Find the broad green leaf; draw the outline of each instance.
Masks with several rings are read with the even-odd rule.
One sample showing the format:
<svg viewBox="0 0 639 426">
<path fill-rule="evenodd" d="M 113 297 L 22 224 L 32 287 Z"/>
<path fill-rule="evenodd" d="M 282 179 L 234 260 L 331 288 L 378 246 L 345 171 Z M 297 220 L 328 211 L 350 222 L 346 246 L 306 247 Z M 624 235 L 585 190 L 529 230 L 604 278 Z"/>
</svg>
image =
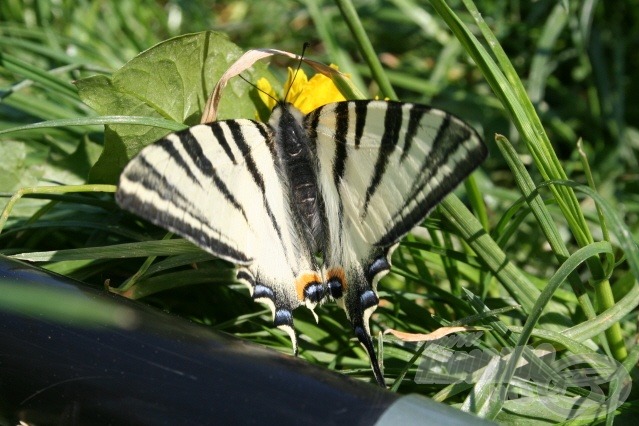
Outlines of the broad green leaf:
<svg viewBox="0 0 639 426">
<path fill-rule="evenodd" d="M 5 140 L 0 145 L 0 156 L 4 159 L 0 164 L 0 192 L 8 196 L 5 198 L 0 198 L 0 210 L 4 208 L 9 199 L 8 195 L 25 186 L 33 186 L 37 184 L 44 174 L 45 169 L 42 163 L 48 154 L 48 150 L 35 150 L 30 148 L 26 143 L 19 141 Z M 39 200 L 29 200 L 28 202 L 21 204 L 14 214 L 21 216 L 25 216 L 33 213 L 43 202 Z"/>
<path fill-rule="evenodd" d="M 81 99 L 102 115 L 130 115 L 163 118 L 190 125 L 198 123 L 208 96 L 218 79 L 233 61 L 241 55 L 242 50 L 221 34 L 208 31 L 176 37 L 161 43 L 140 54 L 110 76 L 99 75 L 76 81 Z M 167 134 L 167 129 L 129 125 L 107 125 L 105 131 L 105 146 L 102 155 L 90 172 L 89 181 L 96 183 L 116 183 L 120 172 L 126 163 L 143 147 Z M 255 118 L 255 108 L 250 94 L 252 87 L 237 78 L 224 92 L 220 109 L 220 119 L 242 117 Z M 246 76 L 251 82 L 267 74 L 265 64 L 258 64 Z"/>
<path fill-rule="evenodd" d="M 0 190 L 4 192 L 14 190 L 21 186 L 37 183 L 44 171 L 40 164 L 43 158 L 43 152 L 30 149 L 24 142 L 7 140 L 0 144 L 0 154 L 4 160 L 0 164 Z"/>
<path fill-rule="evenodd" d="M 99 154 L 99 146 L 87 139 L 83 139 L 79 143 L 75 151 L 66 156 L 62 156 L 57 152 L 43 145 L 31 144 L 19 141 L 8 140 L 0 142 L 0 194 L 0 212 L 8 205 L 12 196 L 21 189 L 42 186 L 50 186 L 54 183 L 65 185 L 71 185 L 83 183 L 91 165 L 95 162 Z M 9 210 L 12 217 L 29 217 L 49 201 L 23 198 Z M 0 231 L 3 227 L 5 218 L 0 218 Z"/>
</svg>

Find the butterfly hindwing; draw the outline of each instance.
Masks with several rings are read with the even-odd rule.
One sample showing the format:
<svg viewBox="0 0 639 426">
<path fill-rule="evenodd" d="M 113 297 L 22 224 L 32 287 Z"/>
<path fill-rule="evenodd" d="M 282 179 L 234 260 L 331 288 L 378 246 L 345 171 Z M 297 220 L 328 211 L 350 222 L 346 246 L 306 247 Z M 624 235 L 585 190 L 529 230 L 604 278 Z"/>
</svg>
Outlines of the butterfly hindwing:
<svg viewBox="0 0 639 426">
<path fill-rule="evenodd" d="M 310 261 L 307 256 L 300 255 L 298 248 L 300 238 L 291 220 L 285 186 L 281 181 L 274 152 L 271 130 L 267 125 L 249 120 L 229 120 L 194 127 L 172 134 L 145 148 L 127 166 L 121 176 L 116 198 L 121 207 L 182 236 L 215 255 L 239 265 L 238 279 L 250 286 L 254 300 L 266 303 L 273 311 L 275 324 L 286 330 L 296 343 L 292 327 L 292 310 L 300 304 L 294 282 L 302 273 L 310 268 Z"/>
</svg>

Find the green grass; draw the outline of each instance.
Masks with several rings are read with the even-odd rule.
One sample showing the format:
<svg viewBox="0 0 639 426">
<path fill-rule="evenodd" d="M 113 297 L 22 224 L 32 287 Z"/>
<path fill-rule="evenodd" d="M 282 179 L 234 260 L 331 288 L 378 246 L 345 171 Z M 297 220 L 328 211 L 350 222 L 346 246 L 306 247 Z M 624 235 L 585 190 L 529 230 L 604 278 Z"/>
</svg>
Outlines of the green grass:
<svg viewBox="0 0 639 426">
<path fill-rule="evenodd" d="M 639 123 L 639 106 L 624 94 L 638 92 L 636 49 L 639 11 L 629 5 L 571 1 L 522 3 L 466 0 L 459 2 L 398 0 L 354 3 L 347 0 L 288 2 L 278 1 L 217 3 L 213 10 L 195 1 L 184 7 L 153 2 L 24 2 L 7 0 L 0 4 L 0 173 L 0 207 L 22 187 L 23 198 L 14 198 L 10 215 L 0 219 L 0 252 L 96 285 L 107 283 L 116 291 L 221 330 L 288 353 L 289 338 L 270 327 L 270 312 L 251 301 L 246 290 L 233 281 L 232 267 L 118 209 L 111 194 L 119 170 L 136 149 L 169 131 L 197 121 L 201 98 L 184 108 L 158 114 L 140 107 L 141 94 L 126 98 L 140 81 L 120 69 L 137 54 L 170 37 L 211 29 L 226 33 L 240 48 L 273 47 L 298 53 L 304 41 L 311 41 L 310 58 L 340 65 L 363 94 L 425 103 L 449 110 L 476 126 L 489 145 L 491 156 L 478 172 L 450 197 L 395 251 L 392 273 L 380 283 L 381 305 L 372 319 L 374 333 L 388 328 L 422 334 L 447 325 L 480 326 L 482 336 L 447 358 L 476 349 L 485 353 L 515 347 L 511 362 L 485 367 L 483 379 L 451 384 L 417 383 L 418 366 L 439 350 L 436 346 L 402 342 L 385 335 L 381 344 L 387 381 L 396 393 L 416 392 L 503 423 L 539 422 L 600 423 L 624 422 L 637 408 L 634 388 L 618 408 L 607 410 L 585 384 L 573 384 L 567 390 L 522 378 L 514 363 L 523 356 L 540 376 L 556 384 L 561 373 L 587 359 L 600 375 L 607 365 L 592 364 L 593 360 L 622 363 L 623 367 L 601 385 L 609 402 L 623 390 L 624 371 L 637 379 L 636 308 L 639 304 L 638 197 L 637 177 L 639 132 L 628 123 Z M 305 308 L 295 311 L 297 328 L 301 335 L 301 358 L 367 381 L 372 377 L 364 351 L 353 340 L 345 315 L 329 303 L 318 309 L 319 325 Z M 283 82 L 286 62 L 278 60 L 252 73 Z M 249 116 L 253 102 L 249 95 L 239 97 L 227 116 Z M 551 343 L 558 361 L 544 364 L 529 348 Z M 157 92 L 165 99 L 185 97 L 170 84 Z M 577 418 L 564 415 L 576 399 L 583 410 Z M 182 75 L 199 75 L 202 64 L 186 64 Z M 32 189 L 60 185 L 82 185 L 71 189 Z M 109 92 L 108 78 L 125 82 Z M 210 90 L 208 85 L 193 87 L 193 94 Z M 222 64 L 207 77 L 212 84 Z"/>
</svg>

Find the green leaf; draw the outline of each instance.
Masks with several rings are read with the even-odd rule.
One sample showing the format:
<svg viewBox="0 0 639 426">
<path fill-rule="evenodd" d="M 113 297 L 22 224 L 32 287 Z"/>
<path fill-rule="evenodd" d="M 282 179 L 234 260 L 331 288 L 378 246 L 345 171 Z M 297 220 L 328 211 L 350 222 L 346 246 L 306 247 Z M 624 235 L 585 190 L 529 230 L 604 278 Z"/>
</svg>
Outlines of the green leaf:
<svg viewBox="0 0 639 426">
<path fill-rule="evenodd" d="M 188 241 L 181 239 L 167 240 L 151 241 L 113 245 L 100 247 L 93 247 L 43 252 L 24 253 L 11 256 L 13 258 L 33 262 L 104 259 L 115 258 L 148 257 L 146 256 L 168 256 L 187 253 L 196 254 L 201 253 L 202 250 L 198 248 Z"/>
<path fill-rule="evenodd" d="M 148 49 L 123 66 L 110 77 L 99 75 L 76 81 L 81 99 L 102 115 L 130 115 L 162 118 L 193 126 L 198 123 L 208 96 L 218 79 L 233 61 L 241 55 L 242 50 L 221 34 L 208 31 L 173 38 Z M 107 125 L 105 131 L 105 146 L 102 155 L 90 172 L 89 181 L 96 183 L 115 183 L 124 166 L 140 149 L 167 134 L 164 128 L 124 125 Z M 219 118 L 255 118 L 255 108 L 250 96 L 251 86 L 240 80 L 235 80 L 226 90 L 220 106 Z M 246 77 L 253 81 L 267 74 L 265 64 L 258 64 Z"/>
<path fill-rule="evenodd" d="M 19 141 L 7 140 L 0 143 L 0 156 L 3 160 L 0 165 L 0 210 L 3 214 L 0 218 L 0 232 L 9 213 L 14 217 L 30 217 L 48 201 L 31 199 L 23 200 L 5 212 L 4 210 L 10 203 L 14 203 L 18 200 L 11 201 L 11 197 L 17 192 L 25 188 L 32 188 L 41 185 L 50 186 L 52 182 L 70 184 L 82 183 L 90 167 L 95 161 L 99 153 L 99 147 L 88 139 L 82 139 L 78 145 L 77 149 L 68 156 L 55 155 L 56 153 L 46 147 L 26 143 Z"/>
<path fill-rule="evenodd" d="M 9 192 L 15 191 L 24 186 L 35 186 L 40 180 L 45 172 L 45 168 L 41 164 L 48 154 L 48 150 L 35 150 L 29 147 L 26 143 L 18 141 L 6 140 L 0 144 L 0 155 L 3 160 L 0 164 L 0 188 L 9 195 Z M 19 216 L 27 216 L 33 213 L 44 202 L 37 200 L 29 200 L 29 202 L 23 204 L 14 212 Z M 9 199 L 10 198 L 0 198 L 0 210 L 4 208 Z"/>
<path fill-rule="evenodd" d="M 29 148 L 24 142 L 7 140 L 0 144 L 0 154 L 4 160 L 0 164 L 0 188 L 12 190 L 28 184 L 35 184 L 42 175 L 44 171 L 39 164 L 43 158 L 43 153 Z"/>
</svg>

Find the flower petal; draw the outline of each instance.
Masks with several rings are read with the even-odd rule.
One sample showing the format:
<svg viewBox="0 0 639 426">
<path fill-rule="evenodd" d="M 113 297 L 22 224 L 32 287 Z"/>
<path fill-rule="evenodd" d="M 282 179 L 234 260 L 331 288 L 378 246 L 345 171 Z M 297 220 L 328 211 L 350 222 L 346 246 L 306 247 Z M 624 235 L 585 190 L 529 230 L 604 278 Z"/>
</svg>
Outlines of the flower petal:
<svg viewBox="0 0 639 426">
<path fill-rule="evenodd" d="M 315 74 L 304 86 L 302 91 L 298 94 L 294 100 L 293 105 L 299 109 L 302 113 L 307 114 L 323 105 L 330 103 L 344 101 L 346 100 L 331 79 L 322 74 Z"/>
<path fill-rule="evenodd" d="M 258 80 L 256 85 L 258 89 L 258 93 L 261 100 L 266 105 L 269 110 L 272 110 L 276 105 L 277 95 L 275 91 L 272 87 L 270 83 L 266 78 L 263 77 Z"/>
</svg>

